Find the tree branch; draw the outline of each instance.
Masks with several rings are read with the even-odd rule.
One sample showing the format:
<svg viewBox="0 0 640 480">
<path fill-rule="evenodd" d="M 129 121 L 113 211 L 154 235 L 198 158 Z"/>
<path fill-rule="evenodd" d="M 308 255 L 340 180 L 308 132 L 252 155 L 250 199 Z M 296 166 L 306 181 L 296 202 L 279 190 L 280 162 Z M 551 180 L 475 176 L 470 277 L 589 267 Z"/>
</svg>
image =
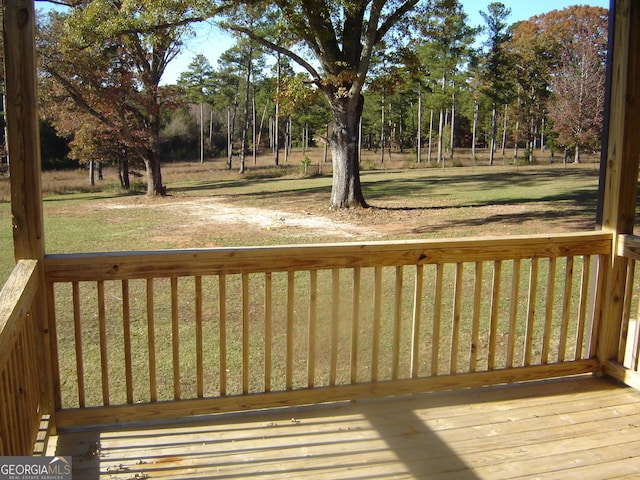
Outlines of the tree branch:
<svg viewBox="0 0 640 480">
<path fill-rule="evenodd" d="M 394 11 L 394 12 L 385 19 L 381 26 L 377 29 L 374 44 L 381 40 L 386 34 L 390 29 L 393 26 L 398 23 L 401 18 L 412 9 L 413 9 L 420 0 L 408 0 Z"/>
<path fill-rule="evenodd" d="M 313 66 L 291 50 L 280 46 L 252 32 L 250 29 L 235 25 L 224 25 L 228 28 L 232 30 L 243 34 L 267 48 L 280 53 L 290 58 L 308 71 L 313 78 L 315 82 L 319 83 L 321 80 L 321 76 Z"/>
</svg>

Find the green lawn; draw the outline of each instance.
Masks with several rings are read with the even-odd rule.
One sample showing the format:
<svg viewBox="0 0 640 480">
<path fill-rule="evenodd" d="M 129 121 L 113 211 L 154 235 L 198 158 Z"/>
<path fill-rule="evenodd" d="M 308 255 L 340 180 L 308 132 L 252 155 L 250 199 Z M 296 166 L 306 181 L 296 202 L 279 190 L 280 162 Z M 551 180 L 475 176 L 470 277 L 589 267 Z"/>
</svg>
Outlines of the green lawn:
<svg viewBox="0 0 640 480">
<path fill-rule="evenodd" d="M 375 208 L 364 212 L 329 212 L 327 207 L 331 186 L 331 175 L 304 177 L 271 168 L 251 171 L 245 176 L 197 164 L 184 164 L 165 167 L 164 178 L 171 195 L 165 199 L 149 200 L 143 195 L 124 195 L 114 187 L 115 172 L 107 171 L 103 186 L 86 192 L 84 172 L 46 173 L 44 206 L 46 250 L 50 253 L 127 250 L 280 243 L 301 243 L 300 237 L 262 229 L 221 228 L 199 222 L 189 224 L 189 219 L 180 208 L 164 209 L 160 215 L 157 208 L 195 199 L 206 204 L 210 198 L 219 197 L 236 207 L 271 208 L 325 217 L 381 231 L 365 239 L 416 238 L 515 234 L 542 231 L 555 222 L 556 230 L 592 229 L 596 208 L 598 175 L 597 164 L 563 167 L 559 165 L 520 167 L 512 166 L 404 169 L 364 171 L 361 176 L 366 200 Z M 13 265 L 10 205 L 1 188 L 9 179 L 1 178 L 0 186 L 0 280 L 5 280 Z M 316 233 L 304 237 L 303 242 L 342 241 L 340 236 Z M 394 223 L 407 223 L 407 229 L 384 229 Z M 65 184 L 65 189 L 56 189 L 56 183 Z M 211 224 L 215 223 L 215 208 L 211 215 Z M 74 189 L 73 182 L 80 186 Z"/>
</svg>

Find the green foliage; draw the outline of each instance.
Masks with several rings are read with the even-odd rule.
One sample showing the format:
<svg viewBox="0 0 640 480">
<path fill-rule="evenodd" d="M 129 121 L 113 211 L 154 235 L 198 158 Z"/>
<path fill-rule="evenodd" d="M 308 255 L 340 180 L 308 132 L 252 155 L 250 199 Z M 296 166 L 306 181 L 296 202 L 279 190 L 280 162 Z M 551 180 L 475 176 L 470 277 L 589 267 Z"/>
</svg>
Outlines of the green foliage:
<svg viewBox="0 0 640 480">
<path fill-rule="evenodd" d="M 307 176 L 309 173 L 309 168 L 311 165 L 311 159 L 307 156 L 305 156 L 301 161 L 301 165 L 302 171 L 304 176 Z"/>
</svg>

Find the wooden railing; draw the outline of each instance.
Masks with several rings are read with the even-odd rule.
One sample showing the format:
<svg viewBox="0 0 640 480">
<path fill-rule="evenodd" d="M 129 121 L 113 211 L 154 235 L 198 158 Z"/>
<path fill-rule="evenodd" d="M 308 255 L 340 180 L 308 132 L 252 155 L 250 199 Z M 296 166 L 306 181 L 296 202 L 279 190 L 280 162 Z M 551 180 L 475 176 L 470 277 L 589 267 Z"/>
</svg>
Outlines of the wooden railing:
<svg viewBox="0 0 640 480">
<path fill-rule="evenodd" d="M 626 258 L 628 262 L 626 279 L 624 305 L 617 361 L 607 364 L 607 373 L 640 390 L 640 268 L 636 265 L 640 258 L 640 237 L 635 235 L 620 235 L 618 243 L 618 255 Z"/>
<path fill-rule="evenodd" d="M 38 337 L 36 321 L 30 313 L 36 299 L 37 285 L 37 260 L 21 260 L 17 264 L 0 293 L 0 456 L 24 456 L 33 454 L 44 412 L 43 410 L 40 373 L 42 367 L 38 357 L 38 350 L 42 348 L 42 343 Z"/>
<path fill-rule="evenodd" d="M 495 239 L 447 240 L 151 252 L 112 253 L 46 256 L 45 266 L 52 331 L 58 426 L 64 427 L 332 401 L 530 380 L 596 371 L 595 342 L 599 326 L 591 313 L 599 309 L 603 277 L 598 267 L 610 257 L 612 236 L 608 233 L 587 233 Z"/>
</svg>

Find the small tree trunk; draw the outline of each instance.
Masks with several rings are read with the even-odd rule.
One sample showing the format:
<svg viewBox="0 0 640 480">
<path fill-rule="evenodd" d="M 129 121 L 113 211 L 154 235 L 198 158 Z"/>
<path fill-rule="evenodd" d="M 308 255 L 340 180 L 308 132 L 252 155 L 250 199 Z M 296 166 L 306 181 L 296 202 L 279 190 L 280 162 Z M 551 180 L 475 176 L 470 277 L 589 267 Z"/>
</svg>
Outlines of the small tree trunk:
<svg viewBox="0 0 640 480">
<path fill-rule="evenodd" d="M 507 128 L 508 106 L 509 105 L 505 104 L 504 114 L 503 125 L 503 131 L 502 140 L 501 151 L 503 160 L 506 154 L 506 144 Z"/>
<path fill-rule="evenodd" d="M 252 149 L 253 161 L 253 166 L 257 165 L 257 144 L 258 146 L 257 137 L 257 117 L 255 97 L 255 92 L 252 99 L 252 141 L 253 145 Z"/>
<path fill-rule="evenodd" d="M 94 160 L 89 160 L 88 165 L 89 180 L 90 186 L 95 186 L 95 164 Z"/>
<path fill-rule="evenodd" d="M 455 126 L 455 113 L 456 109 L 455 104 L 455 89 L 452 95 L 452 99 L 451 120 L 450 143 L 450 154 L 449 156 L 450 160 L 453 160 L 454 154 Z"/>
<path fill-rule="evenodd" d="M 384 159 L 385 137 L 385 95 L 383 91 L 381 102 L 381 140 L 380 144 L 381 150 L 381 163 L 384 163 Z"/>
<path fill-rule="evenodd" d="M 496 146 L 497 124 L 497 112 L 494 104 L 492 111 L 491 133 L 490 150 L 490 156 L 489 165 L 493 165 L 494 161 L 494 154 Z"/>
<path fill-rule="evenodd" d="M 227 145 L 228 169 L 232 169 L 232 152 L 233 148 L 232 141 L 231 115 L 230 107 L 227 107 Z"/>
<path fill-rule="evenodd" d="M 323 158 L 323 163 L 326 163 L 328 159 L 328 155 L 329 137 L 329 124 L 327 124 L 326 127 L 325 143 L 324 147 Z"/>
<path fill-rule="evenodd" d="M 129 190 L 130 188 L 129 162 L 128 162 L 127 158 L 122 158 L 119 164 L 119 174 L 121 185 L 125 190 Z"/>
<path fill-rule="evenodd" d="M 417 128 L 416 143 L 417 159 L 417 163 L 421 163 L 421 153 L 422 139 L 421 135 L 422 123 L 422 94 L 420 89 L 418 92 L 418 104 L 417 121 L 418 123 Z"/>
<path fill-rule="evenodd" d="M 442 135 L 443 137 L 444 119 L 444 111 L 441 107 L 440 114 L 438 132 L 438 144 L 437 159 L 437 163 L 440 164 L 443 160 L 443 142 Z"/>
<path fill-rule="evenodd" d="M 200 104 L 200 164 L 204 163 L 204 104 L 202 101 Z"/>
<path fill-rule="evenodd" d="M 274 146 L 274 162 L 277 167 L 279 164 L 279 106 L 280 82 L 280 52 L 277 56 L 276 75 L 276 94 L 275 113 L 273 138 Z"/>
<path fill-rule="evenodd" d="M 478 110 L 479 108 L 478 103 L 474 101 L 474 112 L 473 116 L 472 137 L 472 161 L 475 165 L 476 155 L 476 136 L 477 132 L 478 114 Z"/>
<path fill-rule="evenodd" d="M 433 119 L 434 113 L 432 108 L 430 111 L 429 135 L 428 138 L 428 162 L 431 163 L 432 159 L 432 139 L 433 123 Z"/>
<path fill-rule="evenodd" d="M 518 157 L 519 141 L 519 121 L 520 120 L 516 121 L 515 130 L 515 136 L 514 155 L 514 159 L 515 161 Z"/>
<path fill-rule="evenodd" d="M 249 46 L 248 52 L 247 71 L 245 79 L 245 94 L 243 112 L 243 122 L 242 137 L 240 159 L 240 166 L 239 173 L 244 173 L 245 170 L 246 154 L 248 150 L 248 138 L 249 116 L 249 111 L 250 91 L 251 85 L 252 63 L 253 50 L 251 46 Z"/>
</svg>

